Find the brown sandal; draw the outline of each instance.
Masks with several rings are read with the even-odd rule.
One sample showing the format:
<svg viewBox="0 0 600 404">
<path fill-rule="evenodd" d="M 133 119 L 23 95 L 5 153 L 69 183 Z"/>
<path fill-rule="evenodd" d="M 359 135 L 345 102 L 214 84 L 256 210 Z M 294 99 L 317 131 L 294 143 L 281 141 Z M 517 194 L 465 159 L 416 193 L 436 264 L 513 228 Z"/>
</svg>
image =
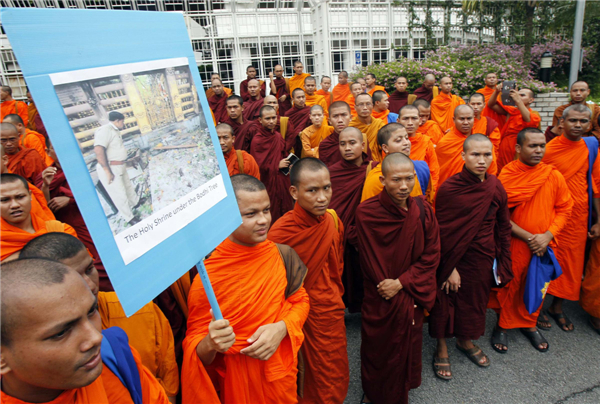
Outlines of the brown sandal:
<svg viewBox="0 0 600 404">
<path fill-rule="evenodd" d="M 449 358 L 441 358 L 434 355 L 432 364 L 435 376 L 443 380 L 449 381 L 453 379 L 452 373 L 450 376 L 446 376 L 439 373 L 440 371 L 445 370 L 452 372 L 450 363 Z"/>
<path fill-rule="evenodd" d="M 460 351 L 464 353 L 473 363 L 480 367 L 488 367 L 490 364 L 490 360 L 477 345 L 470 349 L 465 349 L 456 344 L 456 348 Z M 486 363 L 482 364 L 480 360 L 485 357 L 487 359 Z"/>
</svg>

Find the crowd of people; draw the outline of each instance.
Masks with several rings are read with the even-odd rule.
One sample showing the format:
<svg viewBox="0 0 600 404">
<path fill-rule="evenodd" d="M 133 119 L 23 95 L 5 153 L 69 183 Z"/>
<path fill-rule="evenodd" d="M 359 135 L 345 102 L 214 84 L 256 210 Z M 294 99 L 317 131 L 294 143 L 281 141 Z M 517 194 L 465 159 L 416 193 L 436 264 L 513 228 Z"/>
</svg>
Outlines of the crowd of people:
<svg viewBox="0 0 600 404">
<path fill-rule="evenodd" d="M 21 403 L 343 403 L 350 384 L 344 314 L 361 312 L 361 374 L 364 403 L 407 403 L 409 391 L 421 385 L 423 325 L 438 343 L 431 362 L 433 374 L 444 381 L 453 379 L 448 339 L 479 368 L 492 364 L 483 348 L 509 355 L 508 333 L 518 329 L 540 353 L 551 347 L 540 331 L 556 327 L 567 333 L 575 329 L 563 307 L 564 300 L 578 301 L 589 316 L 589 325 L 600 334 L 600 162 L 599 155 L 600 107 L 587 102 L 589 85 L 579 80 L 570 86 L 570 103 L 556 108 L 552 125 L 542 129 L 540 115 L 531 108 L 535 100 L 532 89 L 511 89 L 512 106 L 502 102 L 497 75 L 490 71 L 481 90 L 464 98 L 453 93 L 452 77 L 424 76 L 422 85 L 410 94 L 406 77 L 398 77 L 390 95 L 371 73 L 350 83 L 348 73 L 340 72 L 335 88 L 327 75 L 318 80 L 305 72 L 299 60 L 290 79 L 279 64 L 263 81 L 251 65 L 237 93 L 214 75 L 206 94 L 243 223 L 204 260 L 223 318 L 216 319 L 194 268 L 128 319 L 123 312 L 33 102 L 13 101 L 10 87 L 2 87 L 1 160 L 1 398 L 6 404 Z M 475 344 L 485 333 L 486 309 L 493 309 L 498 317 L 487 348 Z M 542 309 L 546 293 L 553 299 L 547 310 Z"/>
</svg>

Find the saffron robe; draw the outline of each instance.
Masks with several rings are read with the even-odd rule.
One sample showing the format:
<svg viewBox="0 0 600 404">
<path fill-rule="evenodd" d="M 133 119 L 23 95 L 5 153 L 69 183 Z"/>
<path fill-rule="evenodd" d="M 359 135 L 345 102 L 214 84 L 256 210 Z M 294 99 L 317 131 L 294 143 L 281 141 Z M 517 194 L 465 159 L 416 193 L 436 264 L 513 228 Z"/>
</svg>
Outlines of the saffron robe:
<svg viewBox="0 0 600 404">
<path fill-rule="evenodd" d="M 544 163 L 552 165 L 558 169 L 564 177 L 571 194 L 574 203 L 567 230 L 562 233 L 559 245 L 554 252 L 562 268 L 563 274 L 550 284 L 547 293 L 557 297 L 575 301 L 579 300 L 584 265 L 585 247 L 587 238 L 589 211 L 588 186 L 587 176 L 589 165 L 589 152 L 584 140 L 572 141 L 561 135 L 555 138 L 546 145 L 546 153 L 543 159 Z M 600 197 L 600 159 L 597 158 L 592 170 L 592 187 L 595 198 Z"/>
<path fill-rule="evenodd" d="M 320 105 L 323 109 L 325 119 L 324 122 L 327 122 L 328 116 L 328 106 L 324 96 L 316 94 L 310 95 L 306 92 L 306 106 L 311 107 L 315 105 Z"/>
<path fill-rule="evenodd" d="M 297 354 L 304 340 L 302 329 L 309 312 L 309 298 L 304 288 L 300 287 L 286 299 L 285 295 L 288 284 L 285 265 L 277 246 L 271 241 L 267 240 L 253 247 L 240 246 L 226 238 L 204 263 L 224 318 L 228 320 L 235 333 L 235 343 L 224 353 L 217 353 L 213 362 L 206 367 L 216 383 L 220 392 L 220 402 L 224 404 L 297 403 Z M 197 346 L 208 333 L 208 326 L 211 320 L 210 306 L 200 278 L 195 277 L 189 296 L 189 309 L 188 330 L 184 345 L 184 360 L 182 370 L 182 404 L 219 403 L 219 400 L 208 400 L 203 390 L 212 387 L 207 378 L 205 369 L 196 352 Z M 285 321 L 288 334 L 281 342 L 273 356 L 266 362 L 241 354 L 240 350 L 251 345 L 247 341 L 260 326 L 280 322 Z"/>
<path fill-rule="evenodd" d="M 588 136 L 592 135 L 599 139 L 600 139 L 600 124 L 598 123 L 598 119 L 600 116 L 600 106 L 596 104 L 585 104 L 592 110 L 592 114 L 591 125 L 590 130 L 582 136 Z M 571 101 L 570 103 L 557 107 L 553 115 L 552 126 L 557 126 L 564 111 L 568 107 L 575 104 Z"/>
<path fill-rule="evenodd" d="M 431 101 L 431 119 L 439 124 L 443 131 L 446 131 L 454 126 L 454 111 L 457 106 L 465 104 L 464 100 L 459 96 L 452 94 L 441 93 Z"/>
<path fill-rule="evenodd" d="M 515 147 L 517 143 L 517 136 L 520 131 L 525 128 L 537 128 L 540 124 L 541 120 L 540 116 L 529 108 L 530 116 L 530 122 L 525 122 L 518 108 L 511 106 L 506 106 L 502 105 L 502 106 L 508 114 L 507 121 L 502 136 L 498 158 L 498 171 L 501 171 L 504 166 L 515 159 L 516 153 Z"/>
<path fill-rule="evenodd" d="M 494 89 L 487 86 L 476 91 L 485 96 L 485 106 L 483 112 L 482 110 L 482 115 L 486 117 L 490 118 L 497 122 L 499 126 L 499 128 L 503 128 L 506 122 L 506 116 L 497 113 L 492 109 L 487 106 L 489 100 L 494 91 Z M 498 95 L 498 100 L 500 100 L 500 95 Z"/>
<path fill-rule="evenodd" d="M 310 311 L 303 328 L 304 342 L 301 349 L 305 367 L 303 396 L 299 399 L 299 403 L 331 404 L 343 403 L 347 393 L 349 381 L 349 368 L 344 317 L 343 288 L 341 279 L 343 270 L 344 226 L 337 216 L 333 216 L 329 211 L 319 217 L 313 216 L 296 203 L 293 210 L 287 213 L 270 228 L 268 235 L 269 240 L 292 247 L 297 253 L 308 269 L 304 284 L 304 288 L 310 299 Z"/>
<path fill-rule="evenodd" d="M 47 166 L 51 165 L 54 161 L 47 155 L 46 150 L 47 146 L 46 144 L 46 140 L 43 134 L 34 131 L 27 128 L 25 135 L 22 135 L 20 143 L 23 148 L 35 149 L 40 155 L 43 158 L 46 165 Z"/>
<path fill-rule="evenodd" d="M 248 91 L 248 82 L 253 79 L 248 78 L 240 83 L 240 95 L 242 98 L 244 102 L 245 102 L 251 99 L 251 97 Z M 266 96 L 266 85 L 264 81 L 254 78 L 259 81 L 260 89 L 260 97 L 263 98 Z"/>
<path fill-rule="evenodd" d="M 341 101 L 345 101 L 348 96 L 351 95 L 350 86 L 349 84 L 342 84 L 338 83 L 333 89 L 331 92 L 333 98 L 333 102 Z"/>
<path fill-rule="evenodd" d="M 497 122 L 491 118 L 488 118 L 482 115 L 480 119 L 475 118 L 474 125 L 472 131 L 472 135 L 477 133 L 482 134 L 488 137 L 492 143 L 494 147 L 495 159 L 498 157 L 501 140 L 501 136 L 500 129 Z"/>
<path fill-rule="evenodd" d="M 305 129 L 300 133 L 300 137 L 302 142 L 303 147 L 302 152 L 302 157 L 312 157 L 319 158 L 319 146 L 322 141 L 334 131 L 333 127 L 329 126 L 324 122 L 319 128 L 312 125 Z"/>
<path fill-rule="evenodd" d="M 379 194 L 383 191 L 384 187 L 379 178 L 382 174 L 381 164 L 378 164 L 377 166 L 370 170 L 366 177 L 361 198 L 361 203 Z M 410 196 L 414 197 L 424 195 L 427 193 L 423 193 L 420 183 L 416 174 L 415 175 L 415 184 Z M 432 181 L 429 181 L 429 186 L 427 192 L 431 187 Z M 430 201 L 433 198 L 429 198 Z"/>
<path fill-rule="evenodd" d="M 434 145 L 437 145 L 442 138 L 446 135 L 437 122 L 429 120 L 422 125 L 417 129 L 417 133 L 423 134 L 429 136 L 432 141 Z"/>
<path fill-rule="evenodd" d="M 435 146 L 429 137 L 416 133 L 414 136 L 410 137 L 411 147 L 410 160 L 422 160 L 426 162 L 429 168 L 431 175 L 433 198 L 438 187 L 440 169 L 436 153 L 435 152 Z"/>
<path fill-rule="evenodd" d="M 463 144 L 467 137 L 454 128 L 448 133 L 447 133 L 437 145 L 435 149 L 440 167 L 439 186 L 440 186 L 450 177 L 462 171 L 464 165 L 464 161 L 461 156 L 463 149 Z M 497 173 L 497 166 L 495 161 L 492 162 L 486 173 L 494 175 Z"/>
<path fill-rule="evenodd" d="M 302 144 L 300 134 L 303 130 L 312 125 L 310 118 L 310 107 L 306 104 L 305 107 L 301 108 L 294 106 L 286 112 L 285 116 L 289 118 L 289 125 L 285 141 L 287 151 L 289 151 L 293 148 L 296 155 L 301 154 Z"/>
<path fill-rule="evenodd" d="M 367 140 L 369 147 L 371 151 L 371 156 L 374 161 L 381 162 L 383 157 L 382 156 L 382 152 L 377 142 L 377 133 L 385 124 L 384 122 L 378 119 L 371 119 L 371 124 L 366 124 L 361 121 L 357 115 L 350 122 L 349 126 L 354 127 L 358 129 L 367 136 Z"/>
<path fill-rule="evenodd" d="M 243 172 L 241 171 L 239 166 L 238 155 L 234 147 L 228 153 L 224 155 L 228 170 L 229 175 L 231 176 L 242 173 L 250 175 L 260 180 L 260 170 L 256 161 L 250 154 L 244 151 L 241 151 L 243 162 Z"/>
<path fill-rule="evenodd" d="M 492 269 L 495 258 L 497 262 L 497 273 L 501 280 L 501 285 L 506 285 L 512 278 L 510 251 L 511 233 L 510 215 L 507 203 L 507 195 L 502 185 L 495 176 L 487 174 L 484 182 L 463 167 L 463 170 L 442 183 L 438 191 L 435 209 L 440 231 L 440 237 L 442 249 L 440 265 L 437 271 L 437 283 L 436 302 L 430 313 L 429 334 L 435 339 L 455 337 L 464 340 L 475 340 L 484 335 L 487 306 L 492 286 L 496 285 Z M 447 294 L 441 287 L 451 274 L 455 267 L 459 273 L 462 285 L 458 291 Z"/>
<path fill-rule="evenodd" d="M 285 113 L 292 107 L 291 102 L 291 98 L 289 89 L 288 82 L 285 78 L 278 78 L 274 77 L 273 82 L 277 90 L 275 94 L 270 93 L 276 96 L 279 106 L 279 112 L 280 116 L 285 116 Z M 285 95 L 286 99 L 283 101 L 278 100 Z"/>
<path fill-rule="evenodd" d="M 293 91 L 297 88 L 303 89 L 304 91 L 304 82 L 306 78 L 310 76 L 311 75 L 307 73 L 303 73 L 300 75 L 294 74 L 288 81 L 290 95 L 293 95 Z"/>
<path fill-rule="evenodd" d="M 590 315 L 600 319 L 600 239 L 595 239 L 592 243 L 589 259 L 586 267 L 584 280 L 583 280 L 581 289 L 580 302 L 581 307 Z"/>
<path fill-rule="evenodd" d="M 258 119 L 261 107 L 264 105 L 264 101 L 262 97 L 252 98 L 252 96 L 249 100 L 244 102 L 244 109 L 242 114 L 244 120 L 251 121 Z"/>
<path fill-rule="evenodd" d="M 376 85 L 371 89 L 366 92 L 372 97 L 375 91 L 383 91 L 387 94 L 385 87 L 377 85 Z"/>
<path fill-rule="evenodd" d="M 334 130 L 331 134 L 322 141 L 319 147 L 319 158 L 323 163 L 329 167 L 338 162 L 343 161 L 342 156 L 339 147 L 339 134 Z M 365 133 L 363 133 L 363 142 L 365 143 L 365 147 L 363 148 L 363 152 L 367 154 L 370 160 L 371 158 L 371 153 L 368 142 L 367 137 Z"/>
<path fill-rule="evenodd" d="M 331 93 L 330 92 L 326 92 L 322 89 L 318 90 L 315 94 L 316 94 L 324 97 L 327 107 L 328 108 L 324 111 L 327 113 L 328 113 L 328 109 L 331 104 L 333 101 L 333 97 Z"/>
<path fill-rule="evenodd" d="M 356 114 L 355 105 L 355 97 L 351 92 L 346 98 L 344 101 L 349 105 L 351 112 L 351 116 L 354 117 L 358 114 Z"/>
<path fill-rule="evenodd" d="M 254 123 L 254 121 L 250 121 L 242 117 L 243 122 L 241 124 L 235 121 L 228 117 L 224 122 L 232 126 L 234 133 L 235 138 L 234 143 L 234 148 L 238 150 L 249 151 L 251 142 L 247 135 L 249 129 Z"/>
<path fill-rule="evenodd" d="M 399 110 L 406 105 L 408 105 L 408 99 L 409 93 L 405 91 L 401 93 L 395 90 L 388 98 L 389 104 L 389 110 L 395 113 L 399 113 Z"/>
<path fill-rule="evenodd" d="M 29 121 L 28 114 L 28 105 L 22 101 L 18 101 L 14 99 L 10 101 L 5 101 L 1 102 L 0 107 L 0 122 L 3 122 L 5 117 L 10 114 L 16 114 L 20 116 L 23 121 L 25 127 L 27 127 Z"/>
<path fill-rule="evenodd" d="M 226 104 L 228 97 L 224 92 L 221 96 L 214 95 L 208 99 L 209 106 L 213 113 L 215 119 L 217 123 L 225 122 L 228 118 L 227 107 L 226 109 Z"/>
<path fill-rule="evenodd" d="M 288 211 L 293 208 L 293 200 L 289 193 L 290 181 L 289 177 L 282 173 L 279 169 L 279 164 L 281 160 L 287 157 L 285 147 L 285 143 L 278 131 L 271 132 L 261 126 L 253 139 L 250 152 L 255 159 L 260 169 L 260 177 L 267 190 L 267 192 L 270 198 L 272 223 Z"/>
<path fill-rule="evenodd" d="M 553 250 L 560 244 L 561 232 L 565 227 L 569 219 L 573 205 L 570 193 L 564 178 L 560 172 L 553 166 L 542 163 L 533 166 L 529 166 L 517 160 L 506 165 L 498 178 L 502 183 L 507 193 L 508 199 L 508 206 L 511 211 L 511 220 L 519 226 L 532 234 L 542 234 L 549 230 L 554 237 L 550 244 Z M 543 303 L 533 314 L 529 314 L 523 300 L 528 270 L 532 255 L 531 251 L 526 242 L 521 240 L 513 235 L 511 242 L 511 251 L 513 279 L 508 285 L 498 291 L 497 296 L 501 309 L 499 320 L 499 326 L 504 329 L 523 328 L 531 328 L 536 326 L 538 316 Z"/>
<path fill-rule="evenodd" d="M 386 125 L 388 122 L 388 116 L 390 115 L 390 111 L 391 110 L 387 109 L 381 112 L 380 112 L 373 110 L 372 114 L 371 115 L 373 119 L 378 119 L 382 120 Z"/>
<path fill-rule="evenodd" d="M 408 391 L 421 385 L 421 367 L 424 309 L 430 310 L 433 305 L 436 291 L 435 274 L 440 258 L 440 243 L 438 226 L 431 206 L 422 199 L 423 213 L 413 197 L 407 199 L 408 211 L 395 205 L 386 191 L 359 205 L 356 215 L 360 260 L 364 276 L 364 298 L 362 308 L 361 347 L 361 363 L 362 387 L 367 397 L 375 403 L 408 403 Z M 377 285 L 385 279 L 398 279 L 403 287 L 392 299 L 386 300 L 379 295 Z"/>
<path fill-rule="evenodd" d="M 19 151 L 13 155 L 6 153 L 8 160 L 7 167 L 9 171 L 25 178 L 28 182 L 33 183 L 38 174 L 39 174 L 47 167 L 43 158 L 35 149 L 23 148 L 19 146 Z"/>
</svg>

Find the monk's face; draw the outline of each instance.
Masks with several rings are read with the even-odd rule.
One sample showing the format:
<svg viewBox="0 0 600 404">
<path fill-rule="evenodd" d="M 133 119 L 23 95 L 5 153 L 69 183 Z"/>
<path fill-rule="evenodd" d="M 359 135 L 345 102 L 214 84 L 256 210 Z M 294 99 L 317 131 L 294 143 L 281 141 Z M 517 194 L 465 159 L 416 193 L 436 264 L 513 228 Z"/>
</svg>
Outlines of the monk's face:
<svg viewBox="0 0 600 404">
<path fill-rule="evenodd" d="M 329 92 L 332 83 L 330 78 L 323 78 L 321 81 L 321 89 L 326 92 Z"/>
<path fill-rule="evenodd" d="M 99 276 L 96 267 L 94 266 L 93 259 L 85 248 L 83 248 L 73 257 L 60 261 L 61 263 L 77 272 L 84 280 L 94 296 L 97 297 L 99 289 Z"/>
<path fill-rule="evenodd" d="M 0 98 L 3 102 L 4 101 L 10 98 L 11 96 L 8 91 L 7 92 L 4 88 L 0 88 Z"/>
<path fill-rule="evenodd" d="M 389 98 L 387 94 L 384 94 L 382 99 L 380 101 L 376 102 L 376 105 L 374 105 L 374 109 L 375 109 L 381 112 L 385 111 L 385 110 L 389 109 Z"/>
<path fill-rule="evenodd" d="M 422 106 L 418 106 L 419 114 L 419 126 L 421 126 L 427 122 L 430 118 L 431 109 L 430 108 L 426 108 Z"/>
<path fill-rule="evenodd" d="M 403 77 L 400 77 L 396 80 L 395 85 L 395 90 L 401 93 L 406 92 L 406 91 L 408 84 L 407 80 Z"/>
<path fill-rule="evenodd" d="M 364 142 L 362 134 L 357 134 L 356 130 L 344 130 L 339 136 L 339 149 L 343 159 L 347 161 L 354 161 L 361 157 L 363 152 Z"/>
<path fill-rule="evenodd" d="M 243 222 L 228 238 L 237 244 L 247 246 L 253 246 L 266 240 L 267 236 L 267 232 L 271 224 L 270 201 L 266 190 L 254 192 L 240 191 L 236 192 L 236 197 L 238 205 Z"/>
<path fill-rule="evenodd" d="M 27 100 L 29 103 L 33 103 L 34 102 L 32 96 L 30 92 L 28 91 L 26 94 Z"/>
<path fill-rule="evenodd" d="M 311 110 L 310 117 L 311 123 L 317 127 L 321 127 L 322 123 L 323 123 L 324 115 L 322 110 L 318 108 L 313 109 L 315 110 Z"/>
<path fill-rule="evenodd" d="M 493 144 L 489 141 L 471 141 L 468 151 L 460 153 L 465 163 L 465 166 L 468 170 L 482 179 L 485 179 L 485 174 L 493 160 Z"/>
<path fill-rule="evenodd" d="M 474 114 L 476 117 L 480 117 L 481 114 L 485 106 L 484 98 L 482 97 L 476 96 L 471 98 L 468 104 L 468 105 L 472 107 Z"/>
<path fill-rule="evenodd" d="M 353 83 L 351 87 L 351 91 L 352 95 L 356 98 L 359 94 L 364 93 L 364 91 L 362 85 L 359 83 Z"/>
<path fill-rule="evenodd" d="M 530 132 L 525 134 L 525 139 L 522 146 L 518 144 L 516 146 L 516 151 L 519 156 L 519 160 L 525 164 L 530 166 L 534 166 L 540 163 L 545 155 L 546 147 L 546 140 L 544 134 L 540 133 Z"/>
<path fill-rule="evenodd" d="M 282 66 L 280 65 L 276 65 L 274 69 L 274 74 L 276 78 L 281 78 L 283 77 L 283 73 L 284 71 Z"/>
<path fill-rule="evenodd" d="M 470 108 L 460 108 L 456 113 L 453 119 L 456 127 L 458 131 L 465 135 L 470 135 L 474 124 L 474 111 Z"/>
<path fill-rule="evenodd" d="M 398 119 L 398 123 L 402 124 L 405 128 L 406 131 L 410 137 L 414 136 L 419 126 L 419 115 L 418 111 L 412 108 L 411 108 L 401 110 L 400 115 Z"/>
<path fill-rule="evenodd" d="M 325 214 L 330 202 L 332 194 L 330 175 L 327 169 L 324 168 L 317 171 L 307 170 L 303 170 L 300 174 L 300 180 L 298 184 L 290 187 L 290 192 L 295 201 L 305 210 L 314 216 L 321 216 Z"/>
<path fill-rule="evenodd" d="M 333 126 L 337 134 L 341 133 L 344 129 L 348 127 L 351 119 L 351 115 L 348 107 L 343 106 L 332 108 L 329 112 L 329 122 L 331 126 Z"/>
<path fill-rule="evenodd" d="M 494 73 L 488 73 L 485 78 L 485 82 L 486 86 L 490 87 L 495 89 L 498 82 L 497 75 Z"/>
<path fill-rule="evenodd" d="M 272 132 L 275 128 L 277 123 L 277 116 L 274 110 L 269 110 L 267 111 L 263 111 L 262 115 L 259 117 L 259 121 L 264 128 Z"/>
<path fill-rule="evenodd" d="M 247 74 L 248 78 L 253 79 L 257 76 L 257 72 L 255 68 L 253 67 L 249 67 L 247 70 Z"/>
<path fill-rule="evenodd" d="M 357 82 L 361 84 L 362 88 L 362 92 L 366 92 L 367 86 L 366 80 L 361 78 L 357 79 Z"/>
<path fill-rule="evenodd" d="M 243 110 L 243 106 L 239 104 L 240 103 L 236 100 L 227 100 L 226 104 L 228 116 L 234 121 L 238 119 L 242 114 Z"/>
<path fill-rule="evenodd" d="M 93 382 L 100 376 L 103 366 L 100 353 L 100 347 L 102 338 L 100 316 L 97 309 L 97 300 L 81 277 L 73 271 L 68 271 L 62 283 L 21 289 L 18 296 L 10 296 L 11 310 L 15 312 L 10 328 L 11 342 L 8 346 L 2 343 L 2 374 L 3 382 L 23 391 L 23 395 L 36 393 L 40 397 L 58 396 L 62 391 L 87 386 Z"/>
<path fill-rule="evenodd" d="M 405 128 L 400 128 L 393 132 L 387 144 L 382 144 L 382 149 L 386 155 L 393 153 L 400 153 L 404 154 L 410 158 L 411 144 L 409 136 Z"/>
<path fill-rule="evenodd" d="M 302 75 L 303 73 L 303 68 L 304 68 L 302 63 L 296 63 L 293 68 L 294 71 L 296 75 Z"/>
<path fill-rule="evenodd" d="M 316 81 L 314 80 L 306 80 L 304 86 L 304 87 L 306 94 L 313 96 L 314 94 L 316 90 Z"/>
<path fill-rule="evenodd" d="M 589 86 L 584 82 L 578 82 L 573 84 L 571 88 L 570 93 L 571 100 L 575 103 L 583 103 L 590 94 Z"/>
<path fill-rule="evenodd" d="M 373 109 L 373 104 L 372 100 L 370 96 L 366 95 L 360 96 L 359 94 L 355 101 L 355 108 L 357 115 L 361 118 L 367 118 L 371 116 Z"/>
<path fill-rule="evenodd" d="M 20 181 L 16 181 L 3 184 L 0 185 L 0 207 L 1 217 L 8 223 L 16 227 L 19 227 L 30 218 L 31 206 L 31 191 Z"/>
<path fill-rule="evenodd" d="M 432 90 L 435 84 L 435 80 L 424 80 L 423 85 L 423 87 L 428 88 L 426 89 Z"/>
<path fill-rule="evenodd" d="M 260 95 L 260 85 L 258 81 L 256 80 L 250 80 L 248 84 L 248 91 L 251 97 L 256 97 Z"/>
<path fill-rule="evenodd" d="M 278 115 L 279 106 L 278 103 L 276 96 L 269 95 L 264 98 L 264 105 L 268 105 L 273 107 L 275 110 Z"/>
<path fill-rule="evenodd" d="M 375 78 L 372 77 L 374 76 L 367 75 L 364 79 L 367 85 L 367 87 L 371 88 L 372 87 L 376 84 L 375 82 Z"/>
<path fill-rule="evenodd" d="M 577 138 L 581 137 L 585 133 L 589 131 L 591 124 L 590 114 L 585 112 L 570 111 L 566 118 L 560 120 L 562 121 L 564 134 L 569 138 Z"/>
<path fill-rule="evenodd" d="M 229 153 L 232 149 L 234 141 L 234 137 L 229 129 L 221 127 L 217 129 L 217 133 L 221 149 L 224 154 Z"/>
<path fill-rule="evenodd" d="M 348 83 L 348 75 L 346 74 L 339 74 L 338 77 L 338 83 L 344 85 Z"/>
<path fill-rule="evenodd" d="M 385 190 L 396 205 L 402 206 L 406 206 L 406 201 L 415 186 L 416 175 L 413 166 L 408 163 L 402 163 L 400 164 L 395 164 L 390 166 L 386 173 L 380 176 L 380 180 Z"/>
<path fill-rule="evenodd" d="M 529 108 L 530 104 L 534 102 L 534 96 L 531 90 L 527 89 L 522 89 L 518 91 L 518 93 L 525 106 Z"/>
<path fill-rule="evenodd" d="M 221 80 L 213 80 L 212 83 L 211 87 L 216 95 L 221 96 L 224 92 L 222 84 L 220 81 Z"/>
<path fill-rule="evenodd" d="M 450 94 L 452 90 L 453 86 L 452 79 L 448 78 L 449 77 L 445 77 L 441 79 L 440 84 L 440 90 L 445 93 L 448 94 Z"/>
<path fill-rule="evenodd" d="M 295 107 L 300 108 L 304 108 L 306 104 L 306 95 L 304 91 L 294 91 L 293 99 L 293 103 Z"/>
<path fill-rule="evenodd" d="M 4 147 L 5 153 L 11 155 L 15 154 L 19 152 L 19 144 L 20 136 L 18 132 L 14 130 L 2 130 L 0 134 L 0 141 L 3 147 Z"/>
</svg>

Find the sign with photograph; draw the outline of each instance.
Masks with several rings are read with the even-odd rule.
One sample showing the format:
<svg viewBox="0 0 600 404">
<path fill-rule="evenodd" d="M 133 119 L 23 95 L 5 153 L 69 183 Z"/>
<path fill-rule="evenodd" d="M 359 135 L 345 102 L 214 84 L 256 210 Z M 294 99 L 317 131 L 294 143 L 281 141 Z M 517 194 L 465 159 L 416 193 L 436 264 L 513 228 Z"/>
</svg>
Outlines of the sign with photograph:
<svg viewBox="0 0 600 404">
<path fill-rule="evenodd" d="M 127 11 L 34 9 L 2 9 L 1 20 L 78 205 L 125 312 L 131 315 L 196 265 L 242 222 L 200 78 L 182 14 Z"/>
</svg>

